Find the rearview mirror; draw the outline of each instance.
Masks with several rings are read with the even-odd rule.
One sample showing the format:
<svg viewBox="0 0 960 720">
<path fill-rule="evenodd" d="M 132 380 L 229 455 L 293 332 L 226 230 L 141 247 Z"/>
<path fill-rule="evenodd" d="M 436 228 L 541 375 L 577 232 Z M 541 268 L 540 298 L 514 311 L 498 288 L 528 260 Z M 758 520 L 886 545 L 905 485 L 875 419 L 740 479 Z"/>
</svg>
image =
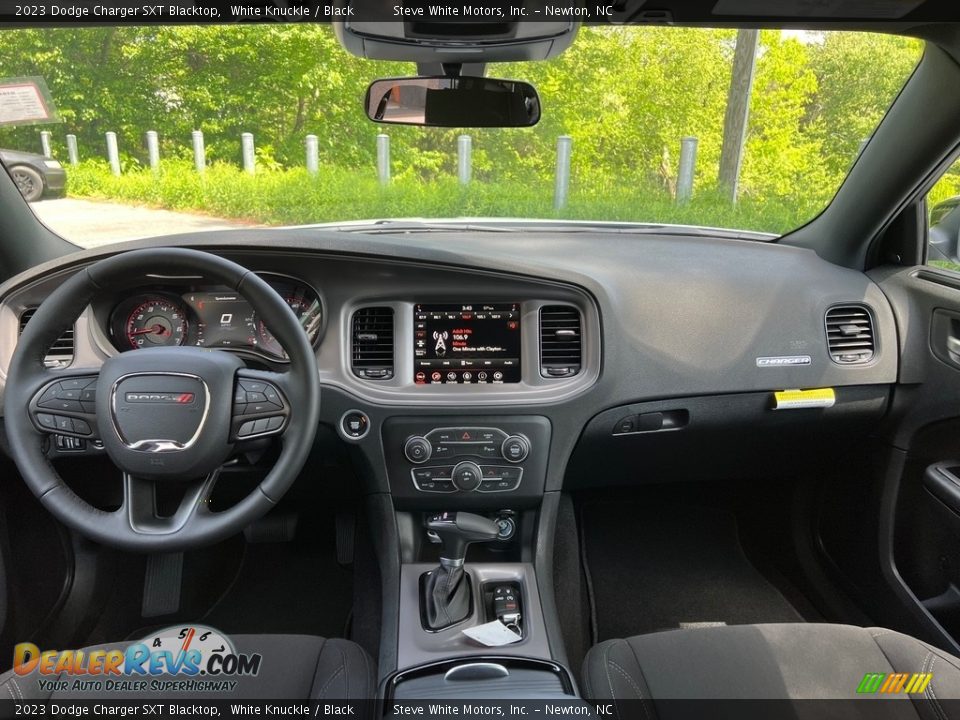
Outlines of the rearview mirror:
<svg viewBox="0 0 960 720">
<path fill-rule="evenodd" d="M 440 127 L 530 127 L 538 122 L 541 114 L 539 97 L 535 88 L 527 82 L 477 77 L 440 77 L 399 78 L 378 80 L 369 85 L 365 101 L 366 114 L 373 121 L 382 123 Z"/>
</svg>

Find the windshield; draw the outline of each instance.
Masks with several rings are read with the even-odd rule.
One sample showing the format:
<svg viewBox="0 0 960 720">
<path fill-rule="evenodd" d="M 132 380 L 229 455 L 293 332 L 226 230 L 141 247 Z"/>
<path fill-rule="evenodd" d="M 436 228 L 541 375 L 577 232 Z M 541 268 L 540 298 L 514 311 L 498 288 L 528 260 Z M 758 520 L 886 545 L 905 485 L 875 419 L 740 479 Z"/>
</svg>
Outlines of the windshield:
<svg viewBox="0 0 960 720">
<path fill-rule="evenodd" d="M 2 158 L 41 219 L 69 240 L 87 246 L 146 236 L 229 227 L 280 226 L 394 218 L 496 218 L 680 224 L 784 234 L 813 218 L 825 207 L 923 52 L 920 41 L 888 35 L 836 32 L 752 31 L 633 27 L 582 28 L 572 47 L 551 61 L 490 65 L 485 75 L 528 81 L 540 92 L 542 116 L 535 128 L 442 129 L 373 124 L 366 116 L 363 94 L 373 79 L 416 74 L 412 63 L 371 62 L 348 54 L 327 25 L 251 25 L 40 29 L 5 31 L 0 49 L 1 86 L 21 78 L 40 79 L 55 114 L 46 122 L 0 124 Z M 43 154 L 30 164 L 7 151 Z"/>
</svg>

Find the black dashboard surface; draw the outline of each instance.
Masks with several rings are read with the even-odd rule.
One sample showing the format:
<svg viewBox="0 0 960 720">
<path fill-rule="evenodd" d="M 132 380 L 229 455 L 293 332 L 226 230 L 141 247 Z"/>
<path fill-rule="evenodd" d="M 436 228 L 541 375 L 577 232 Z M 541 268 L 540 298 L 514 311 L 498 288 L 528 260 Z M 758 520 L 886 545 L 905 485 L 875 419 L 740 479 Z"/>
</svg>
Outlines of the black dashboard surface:
<svg viewBox="0 0 960 720">
<path fill-rule="evenodd" d="M 539 281 L 569 284 L 582 290 L 596 305 L 602 327 L 601 378 L 591 390 L 589 404 L 599 409 L 608 404 L 664 397 L 827 386 L 894 383 L 897 375 L 896 330 L 891 309 L 882 292 L 864 274 L 830 264 L 809 251 L 763 242 L 701 237 L 533 232 L 516 233 L 442 232 L 371 236 L 307 228 L 275 230 L 241 230 L 142 240 L 80 252 L 36 268 L 0 286 L 2 299 L 36 280 L 123 249 L 163 244 L 214 250 L 256 269 L 291 273 L 329 295 L 331 285 L 348 279 L 357 302 L 397 296 L 415 298 L 415 288 L 448 287 L 450 302 L 460 299 L 453 290 L 463 278 L 471 278 L 470 294 L 488 283 L 499 288 L 515 279 L 528 296 Z M 853 302 L 868 304 L 874 316 L 878 352 L 869 364 L 847 367 L 832 362 L 825 347 L 824 312 L 833 305 Z M 756 358 L 809 355 L 809 364 L 798 366 L 759 366 Z M 332 303 L 327 315 L 336 323 L 339 311 Z"/>
</svg>

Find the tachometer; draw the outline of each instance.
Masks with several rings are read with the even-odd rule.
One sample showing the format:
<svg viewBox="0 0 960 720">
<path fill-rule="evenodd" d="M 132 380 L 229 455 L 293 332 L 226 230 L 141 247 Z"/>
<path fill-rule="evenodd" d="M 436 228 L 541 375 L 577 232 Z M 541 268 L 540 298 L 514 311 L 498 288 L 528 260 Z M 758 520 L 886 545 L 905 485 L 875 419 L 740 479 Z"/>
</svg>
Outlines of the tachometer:
<svg viewBox="0 0 960 720">
<path fill-rule="evenodd" d="M 146 298 L 134 307 L 128 316 L 124 330 L 130 349 L 158 346 L 175 346 L 184 344 L 187 333 L 187 324 L 186 311 L 182 306 L 168 298 L 158 296 Z"/>
</svg>

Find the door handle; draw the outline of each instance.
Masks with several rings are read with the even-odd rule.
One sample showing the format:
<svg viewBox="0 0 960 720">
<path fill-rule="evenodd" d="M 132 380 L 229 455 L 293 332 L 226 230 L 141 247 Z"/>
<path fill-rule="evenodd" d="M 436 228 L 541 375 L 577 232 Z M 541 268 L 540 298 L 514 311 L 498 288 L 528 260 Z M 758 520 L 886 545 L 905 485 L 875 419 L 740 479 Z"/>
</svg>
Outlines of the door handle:
<svg viewBox="0 0 960 720">
<path fill-rule="evenodd" d="M 936 463 L 927 467 L 923 477 L 923 484 L 927 491 L 956 514 L 960 515 L 960 462 L 952 461 Z"/>
</svg>

